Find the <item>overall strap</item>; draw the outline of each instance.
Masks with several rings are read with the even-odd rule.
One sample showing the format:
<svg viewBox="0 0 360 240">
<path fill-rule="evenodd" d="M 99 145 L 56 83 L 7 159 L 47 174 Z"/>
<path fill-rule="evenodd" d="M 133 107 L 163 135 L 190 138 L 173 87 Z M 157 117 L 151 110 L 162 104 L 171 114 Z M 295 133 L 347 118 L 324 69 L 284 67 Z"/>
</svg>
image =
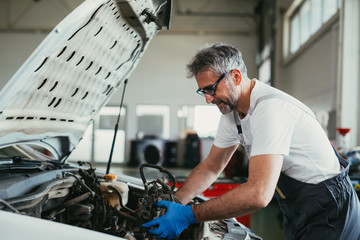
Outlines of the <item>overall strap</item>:
<svg viewBox="0 0 360 240">
<path fill-rule="evenodd" d="M 240 121 L 238 117 L 238 113 L 237 111 L 233 111 L 235 123 L 237 127 L 238 131 L 238 134 L 241 134 L 242 132 L 241 122 Z"/>
</svg>

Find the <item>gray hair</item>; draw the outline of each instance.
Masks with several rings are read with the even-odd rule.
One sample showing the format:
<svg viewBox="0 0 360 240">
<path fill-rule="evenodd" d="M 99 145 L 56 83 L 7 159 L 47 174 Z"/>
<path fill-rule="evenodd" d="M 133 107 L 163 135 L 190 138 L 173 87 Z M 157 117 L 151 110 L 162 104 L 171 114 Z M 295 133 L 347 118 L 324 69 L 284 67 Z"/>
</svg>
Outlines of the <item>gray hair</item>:
<svg viewBox="0 0 360 240">
<path fill-rule="evenodd" d="M 215 74 L 220 75 L 229 71 L 236 68 L 239 69 L 243 77 L 247 79 L 247 69 L 243 60 L 241 52 L 233 46 L 220 43 L 216 43 L 210 46 L 206 46 L 198 51 L 189 63 L 187 64 L 188 78 L 194 77 L 199 73 L 210 70 L 214 72 Z"/>
</svg>

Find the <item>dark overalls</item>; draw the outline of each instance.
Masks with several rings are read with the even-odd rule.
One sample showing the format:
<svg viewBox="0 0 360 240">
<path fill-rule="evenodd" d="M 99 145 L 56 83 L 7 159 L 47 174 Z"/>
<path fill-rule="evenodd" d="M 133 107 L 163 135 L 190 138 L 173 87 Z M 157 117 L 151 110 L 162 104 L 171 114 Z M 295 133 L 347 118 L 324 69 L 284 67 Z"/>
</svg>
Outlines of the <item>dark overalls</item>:
<svg viewBox="0 0 360 240">
<path fill-rule="evenodd" d="M 359 201 L 348 175 L 349 167 L 349 163 L 345 160 L 336 152 L 340 163 L 345 168 L 340 174 L 332 178 L 316 184 L 310 184 L 301 182 L 282 173 L 278 181 L 276 195 L 281 211 L 284 217 L 285 240 L 296 239 L 324 239 L 328 240 L 333 239 L 356 240 L 360 239 L 360 210 Z"/>
<path fill-rule="evenodd" d="M 332 178 L 316 184 L 303 183 L 282 173 L 281 174 L 276 189 L 276 196 L 282 213 L 284 217 L 285 240 L 299 240 L 322 239 L 329 240 L 333 239 L 356 240 L 360 240 L 360 207 L 359 200 L 348 176 L 349 167 L 349 163 L 340 156 L 334 148 L 334 150 L 340 163 L 344 170 L 338 175 Z M 258 102 L 275 97 L 279 97 L 294 104 L 308 113 L 299 103 L 290 98 L 277 94 L 271 94 L 259 98 L 252 109 L 247 112 L 251 115 Z M 242 129 L 236 116 L 235 121 L 239 134 L 242 134 Z"/>
</svg>

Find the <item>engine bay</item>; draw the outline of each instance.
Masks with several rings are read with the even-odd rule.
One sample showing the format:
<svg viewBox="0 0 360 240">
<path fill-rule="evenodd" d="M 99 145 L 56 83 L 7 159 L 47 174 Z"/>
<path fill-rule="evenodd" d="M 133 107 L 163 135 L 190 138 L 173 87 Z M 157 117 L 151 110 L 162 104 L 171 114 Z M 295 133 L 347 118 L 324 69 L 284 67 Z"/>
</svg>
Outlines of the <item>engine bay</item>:
<svg viewBox="0 0 360 240">
<path fill-rule="evenodd" d="M 142 184 L 119 180 L 117 176 L 98 173 L 91 163 L 79 162 L 80 168 L 67 167 L 54 169 L 54 166 L 48 166 L 46 170 L 40 171 L 36 168 L 31 171 L 27 170 L 25 174 L 21 168 L 8 169 L 6 174 L 0 173 L 0 210 L 12 212 L 88 229 L 112 235 L 125 239 L 159 239 L 147 232 L 142 224 L 163 215 L 166 210 L 155 205 L 158 201 L 163 200 L 179 202 L 174 195 L 176 183 L 176 177 L 163 167 L 146 163 L 139 167 Z M 253 239 L 254 235 L 245 230 L 233 219 L 193 224 L 177 237 L 182 240 L 191 239 Z M 158 171 L 163 174 L 162 177 L 149 181 L 145 176 L 145 170 Z M 205 200 L 196 198 L 189 204 L 195 204 Z M 233 233 L 238 234 L 236 238 L 230 238 Z M 245 238 L 239 238 L 240 234 Z"/>
</svg>

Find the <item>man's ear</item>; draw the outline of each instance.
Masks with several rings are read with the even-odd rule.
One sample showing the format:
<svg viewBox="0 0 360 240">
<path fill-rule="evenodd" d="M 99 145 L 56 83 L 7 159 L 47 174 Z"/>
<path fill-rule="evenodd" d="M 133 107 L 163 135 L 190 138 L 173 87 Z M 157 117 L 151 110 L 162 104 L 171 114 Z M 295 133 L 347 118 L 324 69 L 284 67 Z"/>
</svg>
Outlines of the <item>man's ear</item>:
<svg viewBox="0 0 360 240">
<path fill-rule="evenodd" d="M 242 78 L 241 72 L 237 69 L 234 69 L 233 72 L 235 78 L 235 82 L 236 86 L 240 85 Z"/>
</svg>

